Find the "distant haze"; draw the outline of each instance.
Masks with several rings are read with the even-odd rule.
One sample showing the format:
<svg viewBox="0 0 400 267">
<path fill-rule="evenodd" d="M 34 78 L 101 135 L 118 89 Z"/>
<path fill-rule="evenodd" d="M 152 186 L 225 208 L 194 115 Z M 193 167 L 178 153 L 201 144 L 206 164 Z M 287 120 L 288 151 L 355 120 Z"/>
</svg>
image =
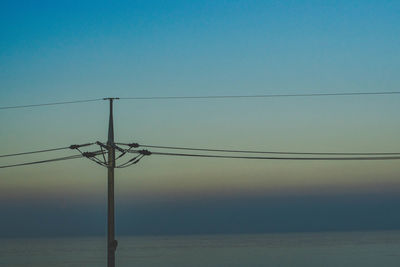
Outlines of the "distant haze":
<svg viewBox="0 0 400 267">
<path fill-rule="evenodd" d="M 228 95 L 400 91 L 400 1 L 129 1 L 100 1 L 1 1 L 0 9 L 0 107 L 18 105 L 109 97 Z M 116 234 L 174 234 L 399 229 L 400 161 L 285 161 L 185 158 L 151 155 L 129 168 L 116 170 Z M 154 145 L 277 151 L 324 152 L 400 152 L 399 95 L 365 95 L 360 96 L 303 97 L 256 99 L 172 100 L 120 100 L 115 102 L 115 141 Z M 0 236 L 104 235 L 106 227 L 106 169 L 86 159 L 74 160 L 0 170 Z M 0 111 L 0 155 L 107 140 L 108 107 L 106 101 Z M 0 166 L 77 154 L 67 150 L 27 156 L 0 158 Z M 83 150 L 90 151 L 98 149 L 93 145 Z M 134 157 L 126 155 L 121 162 Z"/>
<path fill-rule="evenodd" d="M 343 195 L 334 196 L 261 197 L 233 198 L 210 198 L 190 200 L 138 203 L 134 201 L 121 201 L 117 204 L 116 213 L 116 229 L 117 235 L 165 235 L 188 234 L 215 234 L 295 232 L 342 231 L 380 230 L 400 229 L 400 216 L 396 209 L 400 199 L 398 195 L 359 195 L 355 196 Z M 74 204 L 58 201 L 47 202 L 41 201 L 7 204 L 3 202 L 0 206 L 2 217 L 0 227 L 7 231 L 2 231 L 0 237 L 33 237 L 105 235 L 106 225 L 106 201 L 90 204 Z"/>
</svg>

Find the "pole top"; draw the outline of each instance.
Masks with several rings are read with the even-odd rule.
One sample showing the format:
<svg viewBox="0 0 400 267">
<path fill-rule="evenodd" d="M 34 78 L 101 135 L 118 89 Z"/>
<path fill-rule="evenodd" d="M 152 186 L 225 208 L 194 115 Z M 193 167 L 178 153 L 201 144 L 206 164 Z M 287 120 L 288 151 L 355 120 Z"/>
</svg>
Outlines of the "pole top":
<svg viewBox="0 0 400 267">
<path fill-rule="evenodd" d="M 118 100 L 121 98 L 117 97 L 106 97 L 108 98 L 103 98 L 103 100 Z"/>
</svg>

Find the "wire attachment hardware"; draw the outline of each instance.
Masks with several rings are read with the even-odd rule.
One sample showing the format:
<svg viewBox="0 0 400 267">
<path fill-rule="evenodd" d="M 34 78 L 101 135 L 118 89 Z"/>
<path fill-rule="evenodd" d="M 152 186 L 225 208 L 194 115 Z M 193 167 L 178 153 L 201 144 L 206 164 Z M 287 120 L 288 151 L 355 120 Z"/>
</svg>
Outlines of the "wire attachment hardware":
<svg viewBox="0 0 400 267">
<path fill-rule="evenodd" d="M 134 148 L 138 148 L 140 145 L 137 143 L 130 143 L 126 145 L 130 146 L 128 147 Z"/>
<path fill-rule="evenodd" d="M 70 149 L 79 149 L 77 148 L 88 146 L 93 145 L 93 143 L 85 143 L 87 144 L 83 144 L 77 145 L 79 144 L 74 144 L 69 146 Z"/>
<path fill-rule="evenodd" d="M 108 149 L 107 145 L 104 144 L 99 141 L 96 141 L 96 144 L 105 149 Z"/>
<path fill-rule="evenodd" d="M 93 152 L 84 152 L 81 154 L 85 157 L 90 158 L 95 158 L 93 157 L 97 156 L 97 154 Z"/>
<path fill-rule="evenodd" d="M 145 156 L 148 156 L 152 154 L 150 151 L 146 150 L 138 150 L 137 152 Z"/>
</svg>

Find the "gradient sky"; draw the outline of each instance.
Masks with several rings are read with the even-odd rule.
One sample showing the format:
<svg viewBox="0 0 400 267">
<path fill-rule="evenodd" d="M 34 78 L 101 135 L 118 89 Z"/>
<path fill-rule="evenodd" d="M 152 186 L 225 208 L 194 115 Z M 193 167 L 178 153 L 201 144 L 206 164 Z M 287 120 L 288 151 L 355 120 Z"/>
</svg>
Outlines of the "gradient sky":
<svg viewBox="0 0 400 267">
<path fill-rule="evenodd" d="M 400 1 L 117 1 L 0 1 L 0 106 L 4 106 L 116 96 L 122 97 L 149 96 L 247 94 L 277 94 L 398 91 L 400 83 Z M 400 192 L 399 161 L 359 162 L 289 162 L 172 158 L 152 156 L 144 159 L 137 165 L 116 172 L 117 234 L 154 234 L 377 229 L 400 229 L 400 217 L 394 213 Z M 264 150 L 394 152 L 400 151 L 399 96 L 376 96 L 215 100 L 156 101 L 120 100 L 115 105 L 115 136 L 118 141 L 165 145 Z M 84 159 L 0 170 L 0 211 L 6 219 L 0 221 L 0 236 L 102 234 L 105 230 L 106 170 Z M 107 102 L 0 111 L 0 154 L 57 147 L 106 139 L 108 114 Z M 72 154 L 68 152 L 2 159 L 1 165 Z M 75 228 L 67 220 L 72 217 L 86 221 Z M 276 223 L 267 223 L 272 216 Z"/>
</svg>

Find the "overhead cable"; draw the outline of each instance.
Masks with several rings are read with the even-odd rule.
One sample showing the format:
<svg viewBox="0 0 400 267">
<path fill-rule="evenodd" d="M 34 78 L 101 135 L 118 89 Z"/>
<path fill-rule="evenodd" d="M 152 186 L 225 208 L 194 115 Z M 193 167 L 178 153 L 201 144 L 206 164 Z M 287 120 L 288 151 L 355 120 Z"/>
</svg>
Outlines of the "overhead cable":
<svg viewBox="0 0 400 267">
<path fill-rule="evenodd" d="M 382 155 L 380 156 L 389 155 L 400 155 L 400 152 L 304 152 L 282 151 L 265 151 L 243 150 L 217 149 L 207 148 L 201 148 L 168 146 L 149 145 L 145 144 L 144 145 L 136 143 L 118 143 L 116 144 L 128 146 L 131 148 L 134 147 L 154 148 L 163 149 L 182 150 L 197 151 L 212 152 L 233 153 L 257 154 L 270 154 L 293 155 L 350 155 Z"/>
<path fill-rule="evenodd" d="M 235 159 L 240 159 L 263 160 L 310 160 L 314 161 L 319 160 L 324 160 L 326 161 L 339 160 L 343 161 L 346 160 L 399 160 L 400 156 L 396 156 L 374 157 L 271 157 L 249 156 L 241 156 L 221 155 L 199 154 L 174 153 L 162 152 L 149 152 L 149 154 L 146 154 L 139 150 L 140 151 L 131 151 L 131 153 L 137 153 L 147 155 L 158 155 L 169 156 L 192 157 L 214 158 Z"/>
<path fill-rule="evenodd" d="M 34 104 L 22 105 L 10 106 L 6 106 L 0 107 L 0 110 L 12 109 L 25 108 L 35 107 L 46 106 L 61 105 L 70 104 L 83 103 L 92 102 L 101 101 L 104 99 L 102 98 L 98 98 L 100 99 L 95 99 L 77 100 L 73 101 L 55 102 L 46 103 Z"/>
<path fill-rule="evenodd" d="M 24 152 L 10 154 L 0 155 L 0 159 L 2 157 L 7 157 L 18 156 L 23 155 L 40 153 L 56 151 L 60 150 L 71 149 L 75 149 L 81 147 L 92 145 L 94 143 L 86 143 L 88 144 L 73 145 L 65 147 L 56 148 L 41 150 L 36 151 Z"/>
<path fill-rule="evenodd" d="M 90 159 L 91 159 L 102 152 L 99 151 L 94 151 L 96 152 L 87 152 L 83 154 L 79 155 L 75 155 L 62 157 L 44 160 L 29 162 L 22 163 L 16 164 L 6 165 L 0 166 L 0 168 L 5 168 L 22 166 L 38 164 L 46 163 L 50 162 L 66 160 L 75 159 L 86 157 Z M 90 154 L 85 154 L 88 153 Z"/>
<path fill-rule="evenodd" d="M 106 163 L 105 155 L 107 152 L 103 150 L 103 148 L 101 145 L 100 148 L 101 150 L 94 152 L 85 152 L 81 150 L 79 146 L 71 146 L 71 149 L 76 149 L 79 153 L 80 151 L 81 155 L 93 161 L 98 164 L 103 166 L 107 166 L 107 161 Z M 100 160 L 95 156 L 102 155 L 104 161 Z M 96 142 L 96 144 L 98 143 L 100 142 Z"/>
<path fill-rule="evenodd" d="M 351 96 L 374 95 L 391 95 L 400 94 L 400 91 L 385 91 L 379 92 L 347 92 L 325 93 L 310 93 L 288 94 L 264 94 L 242 95 L 213 95 L 191 96 L 167 96 L 131 97 L 126 97 L 116 98 L 114 99 L 131 100 L 170 100 L 177 99 L 175 100 L 184 99 L 222 99 L 249 98 L 263 98 L 286 97 L 312 97 L 335 96 Z M 0 107 L 0 110 L 36 107 L 45 106 L 60 105 L 82 103 L 93 102 L 105 100 L 108 98 L 97 98 L 95 99 L 88 99 L 71 101 L 55 102 L 22 105 L 8 106 L 4 106 Z"/>
<path fill-rule="evenodd" d="M 326 93 L 311 93 L 289 94 L 265 94 L 243 95 L 214 95 L 192 96 L 162 96 L 140 97 L 122 97 L 119 99 L 126 100 L 162 100 L 185 99 L 214 99 L 237 98 L 263 98 L 286 97 L 312 97 L 335 96 L 350 96 L 373 95 L 389 95 L 400 94 L 400 91 L 383 91 L 381 92 L 348 92 Z"/>
<path fill-rule="evenodd" d="M 118 166 L 115 167 L 117 168 L 125 168 L 135 164 L 139 162 L 145 155 L 144 155 L 140 153 L 140 154 L 134 157 L 128 161 Z"/>
<path fill-rule="evenodd" d="M 75 156 L 70 156 L 57 158 L 45 160 L 30 162 L 22 163 L 18 164 L 6 165 L 0 166 L 0 168 L 5 168 L 21 166 L 30 165 L 45 163 L 50 162 L 66 160 L 75 159 L 85 157 L 82 155 L 73 155 Z"/>
</svg>

